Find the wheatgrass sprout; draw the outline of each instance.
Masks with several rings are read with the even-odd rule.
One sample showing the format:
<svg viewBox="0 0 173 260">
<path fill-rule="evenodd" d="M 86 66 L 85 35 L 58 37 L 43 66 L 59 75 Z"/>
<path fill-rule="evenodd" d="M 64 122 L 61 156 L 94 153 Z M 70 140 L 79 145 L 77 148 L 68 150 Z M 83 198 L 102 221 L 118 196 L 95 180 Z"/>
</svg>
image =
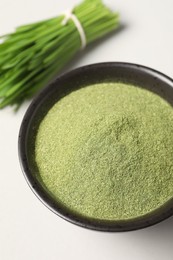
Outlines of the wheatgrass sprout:
<svg viewBox="0 0 173 260">
<path fill-rule="evenodd" d="M 85 0 L 73 9 L 71 13 L 73 16 L 66 17 L 66 15 L 62 14 L 58 17 L 53 18 L 43 21 L 19 27 L 15 32 L 2 37 L 3 41 L 0 45 L 0 109 L 8 105 L 15 105 L 19 106 L 25 99 L 29 99 L 33 96 L 52 79 L 54 78 L 67 62 L 71 60 L 74 56 L 81 48 L 81 46 L 85 44 L 84 39 L 87 45 L 92 42 L 117 28 L 119 24 L 119 15 L 113 12 L 104 5 L 101 0 Z M 74 15 L 81 28 L 78 28 L 73 19 Z M 82 36 L 78 29 L 83 29 L 83 34 Z"/>
</svg>

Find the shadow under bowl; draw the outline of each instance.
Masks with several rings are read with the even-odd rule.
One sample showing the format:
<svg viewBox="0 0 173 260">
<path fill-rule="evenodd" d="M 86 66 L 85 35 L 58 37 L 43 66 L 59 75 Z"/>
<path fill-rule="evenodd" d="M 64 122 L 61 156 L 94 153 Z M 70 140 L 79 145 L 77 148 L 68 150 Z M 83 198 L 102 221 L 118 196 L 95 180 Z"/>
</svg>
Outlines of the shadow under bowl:
<svg viewBox="0 0 173 260">
<path fill-rule="evenodd" d="M 85 66 L 72 71 L 61 76 L 39 93 L 29 107 L 22 122 L 19 135 L 19 158 L 24 175 L 31 189 L 36 195 L 48 208 L 61 217 L 68 221 L 80 226 L 94 230 L 105 231 L 128 231 L 143 228 L 157 223 L 173 215 L 173 199 L 170 200 L 158 209 L 148 214 L 138 218 L 128 220 L 112 221 L 95 220 L 83 217 L 73 213 L 52 198 L 50 194 L 43 186 L 36 175 L 36 167 L 34 164 L 34 151 L 35 139 L 39 125 L 42 120 L 52 106 L 64 96 L 77 89 L 97 83 L 110 82 L 121 82 L 133 84 L 153 92 L 159 95 L 173 106 L 173 80 L 165 75 L 150 68 L 135 64 L 116 62 L 111 62 L 107 63 L 102 63 Z"/>
</svg>

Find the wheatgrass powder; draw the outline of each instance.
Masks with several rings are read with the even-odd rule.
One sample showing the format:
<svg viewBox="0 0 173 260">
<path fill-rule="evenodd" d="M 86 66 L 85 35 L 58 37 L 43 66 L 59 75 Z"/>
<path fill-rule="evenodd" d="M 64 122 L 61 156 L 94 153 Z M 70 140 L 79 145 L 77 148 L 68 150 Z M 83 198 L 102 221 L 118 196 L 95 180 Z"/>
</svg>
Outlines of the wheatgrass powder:
<svg viewBox="0 0 173 260">
<path fill-rule="evenodd" d="M 122 83 L 102 83 L 79 89 L 64 97 L 52 107 L 40 124 L 36 138 L 35 151 L 36 162 L 42 181 L 52 195 L 54 199 L 61 203 L 71 211 L 83 216 L 95 219 L 108 220 L 123 220 L 138 217 L 149 213 L 158 208 L 173 197 L 173 109 L 167 102 L 157 95 L 145 89 Z"/>
</svg>

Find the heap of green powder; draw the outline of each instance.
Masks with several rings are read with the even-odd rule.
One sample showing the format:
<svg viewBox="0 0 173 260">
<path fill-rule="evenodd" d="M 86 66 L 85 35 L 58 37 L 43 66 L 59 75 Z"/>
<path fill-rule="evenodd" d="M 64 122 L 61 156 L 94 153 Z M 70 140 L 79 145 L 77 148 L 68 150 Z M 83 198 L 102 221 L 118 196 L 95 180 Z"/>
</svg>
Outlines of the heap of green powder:
<svg viewBox="0 0 173 260">
<path fill-rule="evenodd" d="M 157 95 L 144 89 L 139 88 L 131 85 L 120 83 L 103 83 L 85 87 L 73 92 L 63 98 L 52 107 L 40 124 L 36 138 L 35 151 L 35 155 L 36 161 L 42 181 L 54 198 L 56 200 L 61 203 L 71 211 L 89 218 L 107 220 L 123 220 L 138 217 L 146 214 L 156 209 L 173 197 L 173 109 L 167 102 Z"/>
</svg>

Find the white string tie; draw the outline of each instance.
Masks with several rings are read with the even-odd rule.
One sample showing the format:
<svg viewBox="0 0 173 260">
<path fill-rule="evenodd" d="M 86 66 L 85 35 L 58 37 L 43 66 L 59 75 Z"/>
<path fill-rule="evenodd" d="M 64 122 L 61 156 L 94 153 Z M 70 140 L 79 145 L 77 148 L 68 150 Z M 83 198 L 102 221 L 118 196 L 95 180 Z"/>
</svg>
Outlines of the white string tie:
<svg viewBox="0 0 173 260">
<path fill-rule="evenodd" d="M 70 19 L 73 21 L 79 33 L 81 41 L 81 49 L 84 49 L 85 48 L 87 44 L 86 37 L 83 27 L 80 22 L 76 15 L 72 13 L 72 10 L 69 10 L 65 12 L 64 15 L 65 15 L 64 19 L 63 19 L 61 24 L 64 26 L 65 26 Z"/>
</svg>

